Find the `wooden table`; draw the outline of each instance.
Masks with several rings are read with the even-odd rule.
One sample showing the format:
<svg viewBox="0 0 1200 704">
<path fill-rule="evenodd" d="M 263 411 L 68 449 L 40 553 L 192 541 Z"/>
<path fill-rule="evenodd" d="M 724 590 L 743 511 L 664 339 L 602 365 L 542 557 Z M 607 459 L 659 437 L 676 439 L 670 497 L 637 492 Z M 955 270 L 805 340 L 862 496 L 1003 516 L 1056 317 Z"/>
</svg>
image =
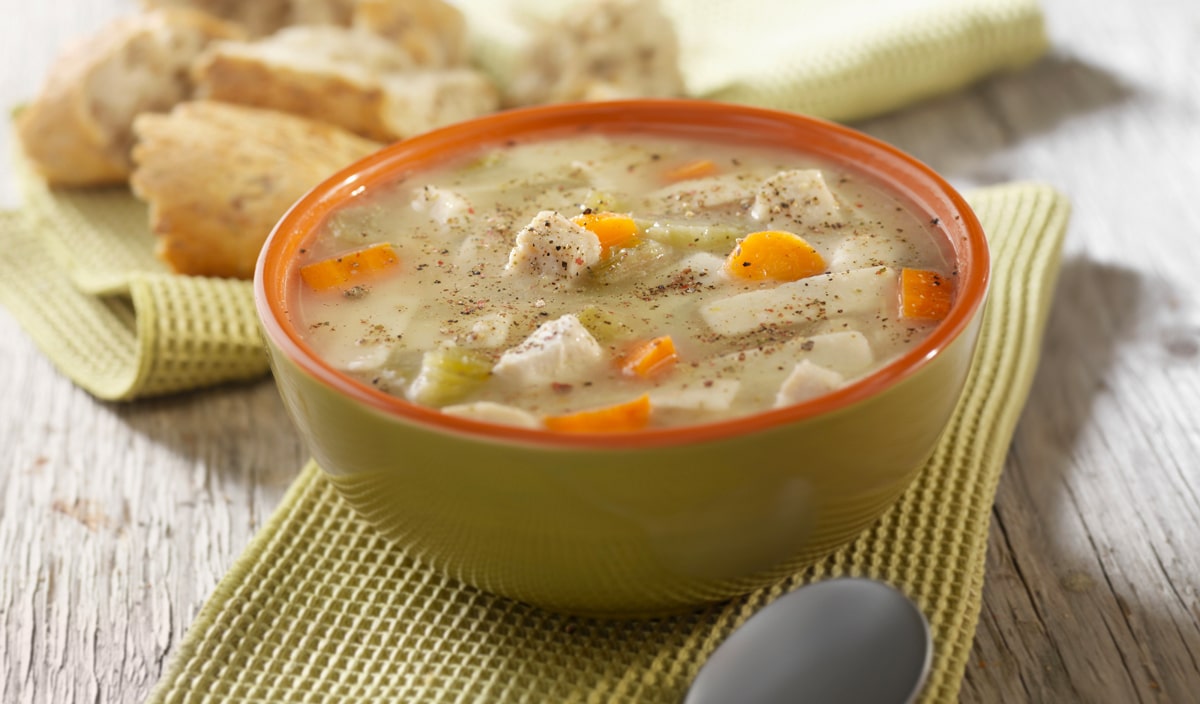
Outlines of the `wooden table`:
<svg viewBox="0 0 1200 704">
<path fill-rule="evenodd" d="M 1200 4 L 1192 0 L 1045 0 L 1054 53 L 1026 72 L 993 78 L 959 93 L 858 125 L 925 160 L 963 187 L 1025 178 L 1052 183 L 1071 195 L 1075 209 L 1039 374 L 1011 449 L 993 514 L 982 616 L 962 693 L 963 702 L 1200 702 L 1200 221 Z M 5 311 L 0 310 L 0 643 L 2 702 L 135 702 L 143 699 L 208 594 L 276 504 L 305 457 L 269 381 L 126 405 L 97 402 L 57 374 Z M 134 0 L 11 4 L 0 27 L 0 102 L 7 107 L 31 96 L 62 43 L 135 6 Z M 0 183 L 2 205 L 16 205 L 15 187 L 5 168 Z M 0 153 L 9 158 L 12 141 L 4 137 Z"/>
</svg>

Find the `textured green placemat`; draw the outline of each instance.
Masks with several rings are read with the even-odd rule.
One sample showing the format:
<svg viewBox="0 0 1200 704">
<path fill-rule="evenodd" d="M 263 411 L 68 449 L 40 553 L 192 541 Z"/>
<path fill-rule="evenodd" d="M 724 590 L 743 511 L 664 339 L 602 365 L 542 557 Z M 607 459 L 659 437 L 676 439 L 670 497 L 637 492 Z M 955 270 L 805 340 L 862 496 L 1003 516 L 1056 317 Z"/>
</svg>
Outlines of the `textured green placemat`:
<svg viewBox="0 0 1200 704">
<path fill-rule="evenodd" d="M 1006 451 L 1035 370 L 1068 214 L 1067 201 L 1046 186 L 1014 185 L 978 191 L 968 197 L 984 223 L 994 254 L 994 277 L 977 355 L 962 401 L 933 458 L 898 505 L 850 545 L 805 571 L 750 595 L 685 616 L 645 621 L 604 621 L 557 615 L 484 593 L 433 573 L 381 538 L 341 500 L 316 466 L 308 466 L 260 533 L 216 589 L 174 654 L 150 702 L 677 702 L 708 655 L 737 626 L 771 600 L 809 581 L 840 575 L 868 575 L 888 581 L 915 598 L 931 622 L 936 650 L 924 702 L 956 701 L 979 613 L 990 511 Z"/>
</svg>

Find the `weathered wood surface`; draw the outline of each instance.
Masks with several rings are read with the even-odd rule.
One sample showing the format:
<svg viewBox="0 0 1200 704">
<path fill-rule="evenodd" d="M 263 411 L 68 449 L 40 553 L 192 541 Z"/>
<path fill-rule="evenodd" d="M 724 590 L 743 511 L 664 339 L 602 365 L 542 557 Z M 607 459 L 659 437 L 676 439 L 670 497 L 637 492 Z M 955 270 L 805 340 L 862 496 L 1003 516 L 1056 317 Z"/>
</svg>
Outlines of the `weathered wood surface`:
<svg viewBox="0 0 1200 704">
<path fill-rule="evenodd" d="M 993 516 L 982 617 L 962 693 L 962 702 L 1200 702 L 1200 216 L 1200 3 L 1183 0 L 1127 0 L 1101 4 L 1080 0 L 1046 0 L 1054 54 L 1036 66 L 859 126 L 918 155 L 963 187 L 1024 178 L 1052 183 L 1071 195 L 1075 209 L 1042 364 L 1011 450 Z M 73 387 L 44 360 L 6 312 L 0 311 L 0 646 L 2 702 L 135 702 L 143 699 L 207 595 L 278 501 L 304 457 L 269 382 L 128 405 L 101 404 Z M 0 26 L 0 100 L 7 108 L 32 94 L 53 55 L 68 40 L 135 6 L 134 0 L 11 3 Z M 6 170 L 0 170 L 0 202 L 11 207 L 18 197 Z M 8 160 L 11 141 L 0 139 L 0 156 Z"/>
</svg>

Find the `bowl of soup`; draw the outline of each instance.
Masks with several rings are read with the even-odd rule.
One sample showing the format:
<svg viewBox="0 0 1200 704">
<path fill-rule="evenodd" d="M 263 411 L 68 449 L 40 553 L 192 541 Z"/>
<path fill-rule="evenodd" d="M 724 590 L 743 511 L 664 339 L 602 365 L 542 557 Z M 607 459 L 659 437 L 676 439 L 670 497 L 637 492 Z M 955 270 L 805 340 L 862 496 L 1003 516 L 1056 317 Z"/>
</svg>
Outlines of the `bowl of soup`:
<svg viewBox="0 0 1200 704">
<path fill-rule="evenodd" d="M 256 302 L 273 371 L 286 407 L 316 461 L 349 504 L 409 556 L 474 587 L 558 611 L 621 616 L 665 613 L 731 597 L 767 585 L 842 546 L 879 518 L 909 486 L 931 454 L 961 394 L 977 338 L 990 265 L 984 234 L 964 199 L 932 170 L 894 148 L 843 126 L 791 113 L 704 101 L 641 100 L 552 106 L 499 113 L 398 142 L 331 177 L 300 200 L 278 224 L 260 256 L 255 279 Z"/>
</svg>

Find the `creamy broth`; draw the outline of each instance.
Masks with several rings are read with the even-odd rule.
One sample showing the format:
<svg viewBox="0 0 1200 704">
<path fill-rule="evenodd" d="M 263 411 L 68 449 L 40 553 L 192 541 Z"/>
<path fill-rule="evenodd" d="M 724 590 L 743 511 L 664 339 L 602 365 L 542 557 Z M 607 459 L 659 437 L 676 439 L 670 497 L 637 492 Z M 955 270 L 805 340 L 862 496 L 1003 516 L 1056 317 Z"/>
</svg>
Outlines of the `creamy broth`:
<svg viewBox="0 0 1200 704">
<path fill-rule="evenodd" d="M 800 154 L 729 144 L 640 136 L 585 135 L 502 145 L 363 193 L 327 218 L 302 253 L 300 282 L 289 310 L 306 342 L 328 363 L 378 390 L 459 415 L 530 427 L 590 431 L 703 423 L 805 401 L 870 374 L 926 337 L 944 314 L 956 276 L 942 241 L 922 216 L 862 178 Z"/>
</svg>

